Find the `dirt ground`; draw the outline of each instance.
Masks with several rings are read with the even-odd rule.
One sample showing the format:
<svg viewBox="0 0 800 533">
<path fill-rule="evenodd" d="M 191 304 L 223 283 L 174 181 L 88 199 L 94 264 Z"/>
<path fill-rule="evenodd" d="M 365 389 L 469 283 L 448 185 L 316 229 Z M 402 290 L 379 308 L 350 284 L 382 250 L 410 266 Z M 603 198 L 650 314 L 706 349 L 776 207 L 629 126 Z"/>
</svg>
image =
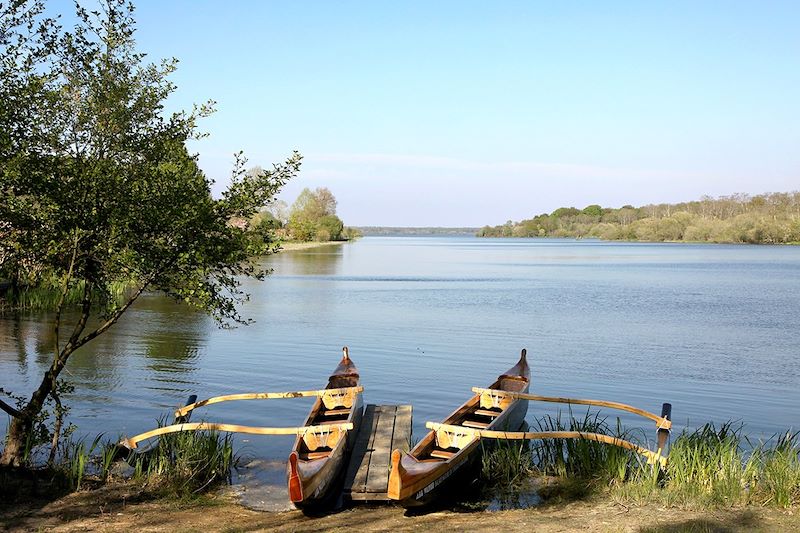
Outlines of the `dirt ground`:
<svg viewBox="0 0 800 533">
<path fill-rule="evenodd" d="M 52 501 L 26 501 L 14 504 L 0 503 L 0 531 L 109 531 L 132 530 L 144 532 L 189 531 L 440 531 L 529 531 L 546 532 L 590 531 L 627 532 L 671 532 L 800 531 L 800 512 L 793 510 L 746 508 L 706 511 L 690 511 L 664 508 L 656 505 L 624 505 L 602 497 L 590 500 L 548 505 L 531 509 L 493 512 L 470 512 L 440 511 L 410 515 L 401 508 L 389 506 L 356 507 L 322 517 L 308 517 L 297 511 L 274 513 L 252 511 L 241 506 L 230 496 L 220 496 L 191 503 L 151 499 L 135 488 L 122 485 L 74 493 Z"/>
</svg>

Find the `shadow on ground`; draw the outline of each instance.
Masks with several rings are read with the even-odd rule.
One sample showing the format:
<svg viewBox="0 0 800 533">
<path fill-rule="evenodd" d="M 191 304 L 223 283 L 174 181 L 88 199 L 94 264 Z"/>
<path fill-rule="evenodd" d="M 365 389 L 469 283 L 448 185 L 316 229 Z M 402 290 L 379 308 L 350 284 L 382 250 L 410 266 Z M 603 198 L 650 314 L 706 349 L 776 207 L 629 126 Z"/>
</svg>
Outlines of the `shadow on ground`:
<svg viewBox="0 0 800 533">
<path fill-rule="evenodd" d="M 695 518 L 653 527 L 645 527 L 640 529 L 640 533 L 732 533 L 758 530 L 765 525 L 758 515 L 749 509 L 740 511 L 730 511 L 723 517 L 705 518 Z"/>
</svg>

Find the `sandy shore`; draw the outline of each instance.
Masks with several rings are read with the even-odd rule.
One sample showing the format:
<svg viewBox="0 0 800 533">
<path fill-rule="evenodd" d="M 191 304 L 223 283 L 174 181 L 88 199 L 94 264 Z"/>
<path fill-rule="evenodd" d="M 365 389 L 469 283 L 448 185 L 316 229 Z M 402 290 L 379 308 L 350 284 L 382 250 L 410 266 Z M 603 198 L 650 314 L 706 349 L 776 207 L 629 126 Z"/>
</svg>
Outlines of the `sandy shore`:
<svg viewBox="0 0 800 533">
<path fill-rule="evenodd" d="M 292 251 L 323 247 L 343 245 L 351 241 L 330 241 L 326 242 L 291 242 L 281 243 L 281 251 Z"/>
</svg>

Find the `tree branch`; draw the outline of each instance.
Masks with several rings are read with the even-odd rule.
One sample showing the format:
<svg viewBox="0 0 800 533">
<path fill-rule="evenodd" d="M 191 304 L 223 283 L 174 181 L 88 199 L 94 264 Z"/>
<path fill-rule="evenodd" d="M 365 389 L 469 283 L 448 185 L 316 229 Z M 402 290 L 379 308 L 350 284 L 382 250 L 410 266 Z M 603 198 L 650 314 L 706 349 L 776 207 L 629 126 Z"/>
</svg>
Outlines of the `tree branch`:
<svg viewBox="0 0 800 533">
<path fill-rule="evenodd" d="M 80 346 L 76 344 L 88 321 L 91 311 L 91 293 L 93 285 L 87 280 L 84 281 L 84 291 L 81 315 L 73 330 L 69 340 L 53 362 L 52 370 L 54 374 L 53 378 L 57 377 L 69 356 Z"/>
<path fill-rule="evenodd" d="M 79 234 L 76 229 L 73 242 L 72 253 L 68 271 L 65 275 L 62 284 L 61 292 L 56 309 L 55 323 L 54 328 L 54 364 L 58 360 L 60 351 L 60 342 L 59 337 L 62 312 L 67 293 L 69 289 L 69 283 L 73 274 L 77 256 L 79 239 Z"/>
<path fill-rule="evenodd" d="M 75 343 L 73 351 L 84 345 L 104 332 L 111 327 L 142 293 L 149 284 L 150 280 L 143 283 L 137 290 L 128 300 L 125 304 L 112 314 L 110 318 L 104 322 L 101 326 L 83 337 Z"/>
<path fill-rule="evenodd" d="M 10 415 L 15 418 L 23 418 L 23 414 L 19 411 L 3 401 L 4 400 L 0 399 L 0 409 L 1 409 Z"/>
<path fill-rule="evenodd" d="M 65 410 L 56 391 L 57 387 L 57 383 L 53 383 L 53 387 L 50 393 L 50 395 L 56 403 L 55 413 L 56 417 L 51 444 L 51 448 L 48 460 L 48 464 L 53 464 L 57 453 L 59 440 L 61 432 Z"/>
</svg>

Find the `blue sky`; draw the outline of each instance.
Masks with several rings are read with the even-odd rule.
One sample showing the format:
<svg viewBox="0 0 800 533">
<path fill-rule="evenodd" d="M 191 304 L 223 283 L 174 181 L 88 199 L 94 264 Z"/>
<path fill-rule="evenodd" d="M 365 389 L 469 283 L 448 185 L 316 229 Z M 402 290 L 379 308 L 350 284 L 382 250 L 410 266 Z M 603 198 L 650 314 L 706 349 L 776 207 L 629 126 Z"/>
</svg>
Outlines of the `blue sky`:
<svg viewBox="0 0 800 533">
<path fill-rule="evenodd" d="M 194 144 L 201 166 L 221 190 L 227 181 L 234 152 L 243 149 L 253 165 L 269 166 L 298 148 L 306 157 L 300 177 L 286 187 L 282 197 L 290 203 L 303 187 L 328 186 L 339 200 L 339 214 L 348 225 L 450 226 L 496 224 L 528 217 L 563 206 L 640 204 L 692 200 L 701 196 L 800 190 L 800 2 L 472 2 L 196 1 L 137 1 L 138 45 L 152 60 L 174 56 L 180 60 L 172 106 L 186 108 L 209 99 L 217 101 L 217 114 L 200 124 L 210 137 Z"/>
</svg>

